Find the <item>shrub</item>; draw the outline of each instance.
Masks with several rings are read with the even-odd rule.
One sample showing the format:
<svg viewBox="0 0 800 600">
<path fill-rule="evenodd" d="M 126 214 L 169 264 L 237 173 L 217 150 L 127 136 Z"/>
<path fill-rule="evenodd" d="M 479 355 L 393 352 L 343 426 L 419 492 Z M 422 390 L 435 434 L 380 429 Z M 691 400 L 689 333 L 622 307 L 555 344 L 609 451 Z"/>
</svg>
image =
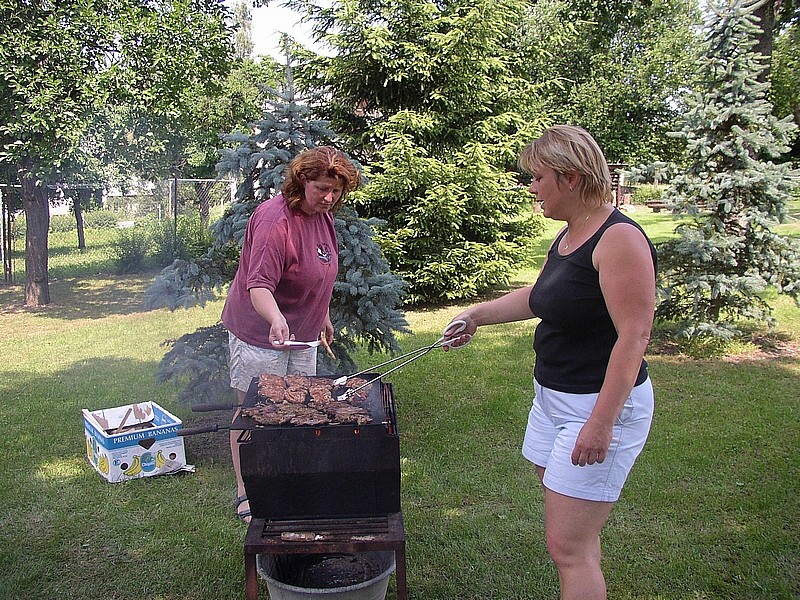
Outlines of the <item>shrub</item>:
<svg viewBox="0 0 800 600">
<path fill-rule="evenodd" d="M 83 223 L 86 228 L 103 229 L 111 229 L 117 227 L 117 215 L 112 212 L 104 210 L 95 210 L 83 212 Z M 63 215 L 51 215 L 49 231 L 52 233 L 73 231 L 77 229 L 76 219 L 74 213 Z"/>
<path fill-rule="evenodd" d="M 77 227 L 75 217 L 72 213 L 65 215 L 51 215 L 49 233 L 64 232 L 74 231 Z"/>
<path fill-rule="evenodd" d="M 158 220 L 154 217 L 144 220 L 153 241 L 153 256 L 159 266 L 169 265 L 174 259 L 189 260 L 195 259 L 202 255 L 211 243 L 211 235 L 208 228 L 203 226 L 199 214 L 195 212 L 178 216 L 177 225 L 170 220 Z"/>
<path fill-rule="evenodd" d="M 24 240 L 26 236 L 26 214 L 22 211 L 20 211 L 13 216 L 13 221 L 11 235 L 12 240 Z"/>
<path fill-rule="evenodd" d="M 213 240 L 209 228 L 203 225 L 202 221 L 198 212 L 193 212 L 179 215 L 177 225 L 177 233 L 176 258 L 187 260 L 191 260 L 197 258 L 202 255 L 211 244 Z"/>
<path fill-rule="evenodd" d="M 94 210 L 85 212 L 83 216 L 84 220 L 84 224 L 87 228 L 100 229 L 109 229 L 117 227 L 118 217 L 116 213 L 105 210 Z"/>
<path fill-rule="evenodd" d="M 658 202 L 662 200 L 662 195 L 666 188 L 664 185 L 644 184 L 636 187 L 632 195 L 631 203 L 636 204 L 644 205 L 650 202 Z"/>
<path fill-rule="evenodd" d="M 118 262 L 117 267 L 118 272 L 122 274 L 142 272 L 147 266 L 147 258 L 153 245 L 153 240 L 146 227 L 139 226 L 121 229 L 115 248 L 116 258 Z"/>
</svg>

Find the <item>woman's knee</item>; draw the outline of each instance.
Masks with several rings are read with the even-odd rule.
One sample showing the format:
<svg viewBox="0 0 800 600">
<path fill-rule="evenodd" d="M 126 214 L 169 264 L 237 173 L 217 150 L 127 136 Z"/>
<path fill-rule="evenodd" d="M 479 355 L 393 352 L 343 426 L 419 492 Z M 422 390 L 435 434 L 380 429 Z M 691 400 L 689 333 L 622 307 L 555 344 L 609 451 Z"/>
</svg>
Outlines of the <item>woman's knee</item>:
<svg viewBox="0 0 800 600">
<path fill-rule="evenodd" d="M 564 530 L 556 526 L 547 525 L 545 533 L 547 550 L 554 563 L 559 567 L 568 567 L 574 565 L 600 561 L 600 540 L 599 535 L 587 537 L 583 536 L 577 537 L 571 534 L 570 530 Z"/>
</svg>

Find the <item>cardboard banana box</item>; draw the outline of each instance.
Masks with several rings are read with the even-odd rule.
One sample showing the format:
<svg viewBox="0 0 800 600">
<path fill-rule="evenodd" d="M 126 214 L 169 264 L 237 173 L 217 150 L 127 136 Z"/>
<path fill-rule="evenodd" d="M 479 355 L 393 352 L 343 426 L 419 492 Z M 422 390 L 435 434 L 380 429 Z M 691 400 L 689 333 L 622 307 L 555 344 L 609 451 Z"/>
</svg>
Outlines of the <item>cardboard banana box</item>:
<svg viewBox="0 0 800 600">
<path fill-rule="evenodd" d="M 92 411 L 82 409 L 83 416 L 87 458 L 98 473 L 111 483 L 193 469 L 186 462 L 183 438 L 177 434 L 182 425 L 182 421 L 154 402 L 149 401 L 124 406 Z"/>
</svg>

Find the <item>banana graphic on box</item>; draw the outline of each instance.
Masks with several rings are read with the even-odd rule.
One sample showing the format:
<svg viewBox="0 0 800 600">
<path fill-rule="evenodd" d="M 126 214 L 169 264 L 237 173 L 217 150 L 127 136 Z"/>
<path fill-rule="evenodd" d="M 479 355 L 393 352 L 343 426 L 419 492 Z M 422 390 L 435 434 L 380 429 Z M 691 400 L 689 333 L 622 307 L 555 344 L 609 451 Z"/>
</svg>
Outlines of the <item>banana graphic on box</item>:
<svg viewBox="0 0 800 600">
<path fill-rule="evenodd" d="M 137 455 L 133 457 L 133 461 L 130 467 L 123 472 L 126 476 L 130 477 L 134 477 L 139 474 L 142 470 L 140 457 L 141 456 Z"/>
<path fill-rule="evenodd" d="M 108 475 L 109 473 L 109 460 L 107 455 L 101 455 L 98 460 L 98 468 L 103 474 Z"/>
<path fill-rule="evenodd" d="M 94 450 L 89 438 L 87 436 L 86 440 L 87 452 L 87 456 L 90 462 L 96 462 L 94 454 Z"/>
<path fill-rule="evenodd" d="M 166 464 L 167 460 L 165 456 L 163 454 L 162 450 L 159 449 L 157 453 L 155 461 L 156 467 L 158 469 L 160 469 Z"/>
</svg>

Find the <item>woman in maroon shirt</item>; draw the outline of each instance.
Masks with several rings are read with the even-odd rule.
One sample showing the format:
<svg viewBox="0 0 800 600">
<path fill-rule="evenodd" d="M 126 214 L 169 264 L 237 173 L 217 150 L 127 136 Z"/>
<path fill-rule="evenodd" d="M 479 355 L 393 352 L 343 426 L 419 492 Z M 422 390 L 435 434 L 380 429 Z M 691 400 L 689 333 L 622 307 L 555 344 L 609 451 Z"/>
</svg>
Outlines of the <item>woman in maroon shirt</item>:
<svg viewBox="0 0 800 600">
<path fill-rule="evenodd" d="M 279 195 L 258 205 L 248 223 L 238 269 L 229 291 L 222 313 L 222 320 L 229 333 L 229 367 L 232 387 L 237 390 L 238 404 L 242 404 L 252 379 L 262 373 L 316 375 L 316 347 L 288 346 L 285 341 L 317 341 L 321 336 L 326 343 L 332 342 L 334 333 L 329 313 L 332 290 L 338 271 L 338 246 L 332 213 L 340 207 L 349 192 L 360 185 L 360 174 L 354 165 L 342 152 L 330 147 L 319 147 L 302 152 L 288 165 L 287 174 Z M 250 522 L 250 512 L 240 471 L 237 432 L 232 432 L 230 437 L 233 463 L 237 481 L 236 512 L 241 521 Z"/>
</svg>

